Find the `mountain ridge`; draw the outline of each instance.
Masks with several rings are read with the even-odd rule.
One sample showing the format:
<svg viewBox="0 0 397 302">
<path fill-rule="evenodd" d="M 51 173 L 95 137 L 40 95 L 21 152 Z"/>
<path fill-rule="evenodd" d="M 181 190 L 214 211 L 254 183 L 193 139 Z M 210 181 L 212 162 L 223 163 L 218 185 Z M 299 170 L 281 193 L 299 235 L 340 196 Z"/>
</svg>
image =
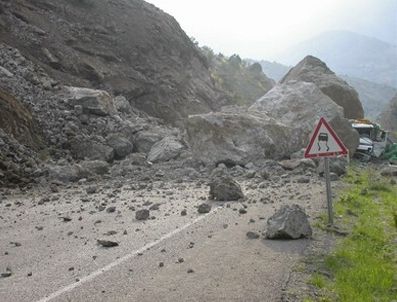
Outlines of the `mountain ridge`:
<svg viewBox="0 0 397 302">
<path fill-rule="evenodd" d="M 326 62 L 332 70 L 339 74 L 345 74 L 374 82 L 391 86 L 397 87 L 397 46 L 374 38 L 348 31 L 327 31 L 312 38 L 301 42 L 287 49 L 274 58 L 278 62 L 289 65 L 294 65 L 301 59 L 307 55 L 312 55 L 320 58 Z"/>
</svg>

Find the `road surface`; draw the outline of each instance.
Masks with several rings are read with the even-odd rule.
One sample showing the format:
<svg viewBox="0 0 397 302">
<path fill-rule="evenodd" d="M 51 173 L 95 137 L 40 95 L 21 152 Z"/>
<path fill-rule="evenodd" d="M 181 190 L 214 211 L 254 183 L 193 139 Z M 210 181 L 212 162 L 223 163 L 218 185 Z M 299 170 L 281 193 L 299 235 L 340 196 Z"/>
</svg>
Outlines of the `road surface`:
<svg viewBox="0 0 397 302">
<path fill-rule="evenodd" d="M 260 233 L 265 230 L 266 220 L 283 204 L 297 203 L 305 207 L 312 220 L 325 208 L 324 182 L 312 177 L 310 183 L 297 183 L 295 175 L 286 175 L 274 181 L 251 179 L 239 180 L 247 197 L 244 202 L 231 202 L 219 203 L 206 200 L 209 188 L 203 181 L 183 183 L 167 182 L 156 182 L 151 185 L 143 184 L 115 184 L 75 185 L 59 190 L 33 190 L 25 193 L 9 192 L 0 205 L 0 273 L 11 272 L 11 276 L 0 278 L 0 302 L 48 301 L 267 301 L 280 301 L 284 284 L 292 268 L 309 244 L 311 240 L 281 241 L 265 240 L 263 236 L 258 239 L 250 239 L 245 235 L 249 231 Z M 145 221 L 135 220 L 135 210 L 151 207 L 150 218 Z M 212 209 L 208 214 L 199 214 L 196 207 L 203 202 L 211 203 Z M 120 243 L 115 247 L 106 248 L 97 244 L 97 239 L 111 240 Z M 184 209 L 188 215 L 180 215 Z M 248 213 L 239 213 L 244 208 Z"/>
</svg>

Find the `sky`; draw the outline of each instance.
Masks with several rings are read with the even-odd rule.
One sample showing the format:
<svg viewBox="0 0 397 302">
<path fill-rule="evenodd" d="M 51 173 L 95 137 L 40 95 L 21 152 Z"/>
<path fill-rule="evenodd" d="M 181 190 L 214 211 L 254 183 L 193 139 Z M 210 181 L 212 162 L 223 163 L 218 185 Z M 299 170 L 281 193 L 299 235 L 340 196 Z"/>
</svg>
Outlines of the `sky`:
<svg viewBox="0 0 397 302">
<path fill-rule="evenodd" d="M 397 0 L 244 0 L 202 0 L 198 1 L 184 0 L 146 0 L 175 17 L 188 36 L 193 37 L 199 42 L 200 46 L 207 45 L 216 52 L 220 52 L 226 55 L 239 54 L 242 58 L 263 59 L 271 60 L 276 57 L 278 52 L 286 48 L 315 36 L 325 31 L 336 30 L 347 30 L 378 38 L 390 43 L 397 44 Z"/>
</svg>

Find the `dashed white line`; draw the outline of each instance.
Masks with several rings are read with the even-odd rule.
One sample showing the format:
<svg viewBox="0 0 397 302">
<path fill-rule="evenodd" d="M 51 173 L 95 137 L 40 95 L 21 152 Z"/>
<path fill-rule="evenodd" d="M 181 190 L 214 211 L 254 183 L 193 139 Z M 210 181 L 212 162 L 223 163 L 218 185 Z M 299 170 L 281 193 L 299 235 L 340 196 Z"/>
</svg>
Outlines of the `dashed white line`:
<svg viewBox="0 0 397 302">
<path fill-rule="evenodd" d="M 134 257 L 139 253 L 141 253 L 167 239 L 168 239 L 200 221 L 207 217 L 207 216 L 215 213 L 220 207 L 218 207 L 209 213 L 204 215 L 200 216 L 189 223 L 185 225 L 180 228 L 176 229 L 169 233 L 137 250 L 133 251 L 109 264 L 104 267 L 93 272 L 82 278 L 77 282 L 70 284 L 47 296 L 35 302 L 46 302 L 50 301 L 55 298 L 80 286 L 90 281 L 104 273 L 119 265 L 124 262 Z"/>
</svg>

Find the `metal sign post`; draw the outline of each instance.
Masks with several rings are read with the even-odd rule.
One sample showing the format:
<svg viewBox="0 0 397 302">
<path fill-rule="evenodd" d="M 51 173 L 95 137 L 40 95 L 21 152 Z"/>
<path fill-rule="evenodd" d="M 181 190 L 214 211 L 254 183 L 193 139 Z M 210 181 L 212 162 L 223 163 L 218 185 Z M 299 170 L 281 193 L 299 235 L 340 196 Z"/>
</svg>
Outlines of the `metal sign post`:
<svg viewBox="0 0 397 302">
<path fill-rule="evenodd" d="M 333 224 L 333 211 L 332 198 L 331 185 L 330 178 L 329 163 L 329 159 L 328 157 L 324 157 L 324 172 L 326 184 L 327 207 L 328 211 L 328 224 L 332 226 Z"/>
<path fill-rule="evenodd" d="M 328 217 L 328 221 L 329 225 L 333 225 L 333 219 L 332 196 L 330 179 L 329 158 L 330 157 L 344 156 L 348 155 L 348 150 L 332 128 L 327 122 L 324 118 L 320 118 L 320 120 L 317 125 L 312 135 L 308 146 L 305 151 L 304 158 L 317 158 L 324 157 L 324 174 L 326 182 L 326 193 L 327 199 Z"/>
</svg>

